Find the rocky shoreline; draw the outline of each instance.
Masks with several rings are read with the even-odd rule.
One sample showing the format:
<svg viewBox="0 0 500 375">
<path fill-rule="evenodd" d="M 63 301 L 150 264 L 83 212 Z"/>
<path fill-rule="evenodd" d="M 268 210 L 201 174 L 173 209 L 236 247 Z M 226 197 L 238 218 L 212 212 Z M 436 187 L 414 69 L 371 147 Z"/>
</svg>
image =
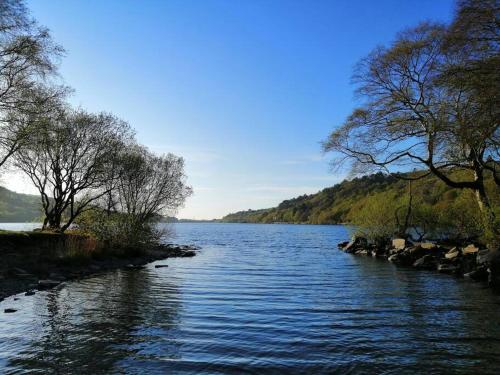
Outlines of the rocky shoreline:
<svg viewBox="0 0 500 375">
<path fill-rule="evenodd" d="M 385 246 L 378 246 L 370 243 L 363 237 L 354 237 L 351 241 L 339 243 L 338 248 L 347 253 L 362 256 L 368 256 L 385 259 L 399 266 L 410 267 L 415 269 L 435 271 L 469 279 L 475 281 L 488 283 L 490 287 L 500 291 L 500 251 L 491 251 L 477 244 L 472 243 L 461 246 L 443 243 L 426 242 L 414 243 L 401 238 L 393 239 L 391 243 Z"/>
<path fill-rule="evenodd" d="M 96 275 L 105 272 L 118 269 L 131 269 L 140 268 L 149 263 L 174 257 L 191 257 L 196 255 L 198 248 L 194 246 L 167 244 L 162 244 L 144 251 L 138 252 L 125 256 L 119 256 L 112 254 L 95 258 L 89 258 L 82 262 L 74 263 L 55 261 L 51 262 L 47 261 L 41 263 L 37 260 L 23 259 L 11 259 L 17 254 L 6 254 L 11 256 L 8 266 L 0 268 L 0 301 L 9 296 L 24 292 L 28 295 L 33 295 L 38 290 L 44 290 L 54 288 L 67 281 L 80 279 Z M 14 312 L 6 308 L 4 312 Z M 157 267 L 166 267 L 166 265 L 158 265 Z"/>
</svg>

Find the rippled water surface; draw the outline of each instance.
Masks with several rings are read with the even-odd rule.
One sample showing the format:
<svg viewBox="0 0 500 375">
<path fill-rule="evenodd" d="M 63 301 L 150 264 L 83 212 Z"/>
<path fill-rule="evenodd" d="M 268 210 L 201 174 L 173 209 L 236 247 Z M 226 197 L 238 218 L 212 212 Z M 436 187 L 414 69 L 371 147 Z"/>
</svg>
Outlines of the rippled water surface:
<svg viewBox="0 0 500 375">
<path fill-rule="evenodd" d="M 176 242 L 198 244 L 204 248 L 195 258 L 165 260 L 169 267 L 156 269 L 153 264 L 142 270 L 123 270 L 67 284 L 62 288 L 15 300 L 11 297 L 0 303 L 0 373 L 64 374 L 277 373 L 364 373 L 368 374 L 437 373 L 500 373 L 500 298 L 480 285 L 429 272 L 397 268 L 386 262 L 345 254 L 336 250 L 336 243 L 349 237 L 346 229 L 340 226 L 215 224 L 175 224 Z M 6 307 L 18 308 L 18 312 L 11 314 L 2 313 Z"/>
</svg>

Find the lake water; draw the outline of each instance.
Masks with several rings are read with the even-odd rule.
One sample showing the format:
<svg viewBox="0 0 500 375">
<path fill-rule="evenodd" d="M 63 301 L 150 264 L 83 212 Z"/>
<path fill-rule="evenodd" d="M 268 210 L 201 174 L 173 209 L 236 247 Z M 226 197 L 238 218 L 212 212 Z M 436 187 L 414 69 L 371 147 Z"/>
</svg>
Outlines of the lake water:
<svg viewBox="0 0 500 375">
<path fill-rule="evenodd" d="M 225 373 L 274 374 L 294 373 L 309 374 L 333 373 L 344 374 L 463 373 L 500 374 L 500 298 L 481 285 L 430 272 L 398 268 L 387 262 L 342 253 L 335 248 L 337 243 L 349 237 L 343 226 L 222 224 L 182 224 L 173 225 L 176 235 L 174 242 L 200 245 L 203 249 L 197 257 L 162 260 L 170 267 L 155 269 L 152 264 L 141 270 L 122 270 L 77 282 L 71 282 L 61 289 L 38 293 L 30 297 L 10 298 L 0 303 L 0 374 L 158 374 Z M 2 313 L 7 306 L 20 310 L 12 314 Z"/>
</svg>

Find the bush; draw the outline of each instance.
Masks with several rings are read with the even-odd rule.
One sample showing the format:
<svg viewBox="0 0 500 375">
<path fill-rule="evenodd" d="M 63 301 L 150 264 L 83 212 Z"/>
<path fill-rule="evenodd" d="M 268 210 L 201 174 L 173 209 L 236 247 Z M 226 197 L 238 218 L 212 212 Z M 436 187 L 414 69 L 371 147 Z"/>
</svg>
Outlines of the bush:
<svg viewBox="0 0 500 375">
<path fill-rule="evenodd" d="M 398 201 L 394 194 L 381 193 L 370 196 L 366 199 L 364 205 L 354 212 L 350 219 L 357 227 L 356 234 L 365 237 L 371 242 L 379 244 L 386 243 L 388 238 L 392 237 L 397 230 L 397 223 L 395 215 L 398 205 Z"/>
<path fill-rule="evenodd" d="M 158 228 L 156 219 L 145 222 L 139 221 L 135 216 L 122 213 L 108 213 L 95 207 L 94 209 L 87 211 L 79 217 L 77 224 L 80 229 L 94 236 L 100 241 L 104 243 L 107 248 L 118 250 L 127 250 L 134 249 L 141 250 L 158 243 L 163 236 L 167 235 L 167 230 Z"/>
</svg>

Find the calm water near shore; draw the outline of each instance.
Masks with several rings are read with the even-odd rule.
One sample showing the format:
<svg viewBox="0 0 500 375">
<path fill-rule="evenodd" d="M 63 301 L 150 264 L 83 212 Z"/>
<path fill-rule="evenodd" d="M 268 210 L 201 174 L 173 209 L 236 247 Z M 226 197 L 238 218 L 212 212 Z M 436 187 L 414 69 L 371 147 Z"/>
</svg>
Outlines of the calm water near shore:
<svg viewBox="0 0 500 375">
<path fill-rule="evenodd" d="M 43 292 L 16 300 L 12 297 L 0 302 L 0 374 L 67 374 L 270 373 L 361 373 L 374 374 L 431 373 L 500 374 L 500 298 L 484 286 L 437 273 L 398 268 L 389 263 L 370 258 L 355 257 L 336 250 L 336 244 L 348 238 L 348 231 L 342 226 L 183 223 L 173 225 L 176 235 L 173 242 L 200 245 L 203 249 L 197 257 L 172 259 L 159 262 L 170 267 L 157 269 L 152 265 L 140 270 L 121 270 L 77 282 L 70 282 L 60 289 Z M 2 311 L 9 306 L 19 310 L 8 315 Z"/>
</svg>

